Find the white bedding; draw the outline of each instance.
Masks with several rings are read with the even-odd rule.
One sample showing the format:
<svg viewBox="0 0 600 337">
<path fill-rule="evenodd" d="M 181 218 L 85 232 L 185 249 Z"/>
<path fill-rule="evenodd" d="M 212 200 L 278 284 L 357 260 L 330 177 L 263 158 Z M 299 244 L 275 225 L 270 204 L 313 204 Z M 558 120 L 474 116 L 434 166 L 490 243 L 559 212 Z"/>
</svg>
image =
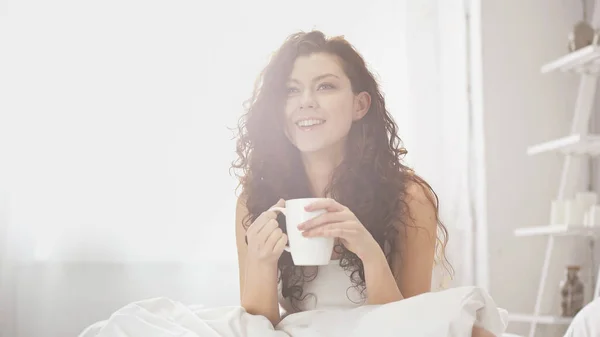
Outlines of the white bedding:
<svg viewBox="0 0 600 337">
<path fill-rule="evenodd" d="M 365 336 L 374 335 L 382 337 L 388 336 L 435 337 L 470 337 L 473 324 L 481 326 L 498 336 L 503 334 L 507 324 L 506 311 L 499 309 L 487 293 L 478 287 L 460 287 L 437 292 L 429 293 L 385 305 L 367 306 L 351 309 L 319 310 L 303 312 L 289 315 L 275 327 L 264 317 L 248 314 L 240 307 L 200 308 L 187 306 L 167 298 L 158 298 L 132 303 L 115 312 L 108 320 L 95 324 L 81 333 L 79 337 L 222 337 L 266 337 Z"/>
<path fill-rule="evenodd" d="M 564 337 L 596 337 L 600 336 L 600 296 L 588 304 L 574 317 L 572 322 L 565 333 Z"/>
</svg>

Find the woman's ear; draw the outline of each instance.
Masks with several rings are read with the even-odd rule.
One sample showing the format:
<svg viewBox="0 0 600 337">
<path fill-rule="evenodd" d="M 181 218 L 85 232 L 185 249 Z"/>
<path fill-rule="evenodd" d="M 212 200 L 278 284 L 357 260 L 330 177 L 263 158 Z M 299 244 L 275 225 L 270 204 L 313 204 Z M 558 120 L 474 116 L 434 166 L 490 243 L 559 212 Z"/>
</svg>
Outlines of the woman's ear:
<svg viewBox="0 0 600 337">
<path fill-rule="evenodd" d="M 353 115 L 353 121 L 359 120 L 363 118 L 369 110 L 371 103 L 371 95 L 367 92 L 361 92 L 355 96 L 354 108 Z"/>
</svg>

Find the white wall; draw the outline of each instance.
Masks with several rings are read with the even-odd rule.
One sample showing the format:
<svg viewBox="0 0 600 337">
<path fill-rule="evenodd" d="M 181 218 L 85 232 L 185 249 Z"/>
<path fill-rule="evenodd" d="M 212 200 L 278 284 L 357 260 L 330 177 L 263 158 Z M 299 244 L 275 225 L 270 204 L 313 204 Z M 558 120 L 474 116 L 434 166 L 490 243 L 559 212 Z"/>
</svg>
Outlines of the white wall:
<svg viewBox="0 0 600 337">
<path fill-rule="evenodd" d="M 580 1 L 548 0 L 505 0 L 501 1 L 480 1 L 482 61 L 483 89 L 483 110 L 485 133 L 487 224 L 489 251 L 489 285 L 491 294 L 501 306 L 514 312 L 532 313 L 534 306 L 547 238 L 517 238 L 513 236 L 514 228 L 548 224 L 550 202 L 557 194 L 563 157 L 551 154 L 530 157 L 526 155 L 526 146 L 568 135 L 579 78 L 563 74 L 540 74 L 540 65 L 566 53 L 567 35 L 574 23 L 581 18 Z M 556 314 L 560 312 L 558 285 L 567 263 L 587 263 L 585 247 L 573 248 L 586 242 L 575 239 L 559 238 L 555 245 L 557 253 L 553 255 L 542 312 Z M 530 325 L 514 323 L 508 329 L 513 332 L 526 334 Z M 544 326 L 540 326 L 538 337 L 552 332 Z M 585 181 L 586 176 L 584 168 L 577 176 Z M 585 281 L 590 278 L 584 272 Z"/>
</svg>

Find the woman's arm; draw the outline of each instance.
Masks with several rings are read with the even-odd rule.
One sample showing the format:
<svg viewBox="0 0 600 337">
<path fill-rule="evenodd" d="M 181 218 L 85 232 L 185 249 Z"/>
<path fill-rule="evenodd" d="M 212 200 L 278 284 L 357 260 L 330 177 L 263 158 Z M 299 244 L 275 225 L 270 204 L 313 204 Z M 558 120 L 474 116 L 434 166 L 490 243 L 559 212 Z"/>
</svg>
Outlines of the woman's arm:
<svg viewBox="0 0 600 337">
<path fill-rule="evenodd" d="M 406 202 L 408 206 L 408 214 L 405 221 L 405 226 L 399 227 L 397 243 L 399 243 L 392 255 L 392 270 L 399 288 L 405 298 L 415 296 L 430 291 L 433 271 L 438 221 L 435 200 L 431 191 L 424 185 L 417 183 L 413 183 L 407 187 Z"/>
<path fill-rule="evenodd" d="M 424 186 L 414 183 L 408 187 L 406 200 L 409 214 L 406 218 L 406 227 L 399 227 L 397 243 L 399 243 L 392 255 L 392 264 L 390 268 L 383 252 L 379 249 L 370 249 L 372 253 L 363 259 L 368 298 L 366 304 L 383 304 L 396 301 L 430 291 L 437 230 L 437 214 L 432 195 L 427 192 Z"/>
<path fill-rule="evenodd" d="M 365 281 L 367 293 L 367 304 L 370 305 L 384 304 L 398 301 L 404 298 L 398 287 L 392 272 L 383 252 L 381 249 L 377 249 L 372 256 L 366 257 L 363 261 L 365 276 Z"/>
<path fill-rule="evenodd" d="M 280 320 L 280 316 L 277 292 L 277 263 L 265 263 L 249 256 L 246 241 L 246 230 L 243 225 L 243 220 L 248 213 L 244 199 L 239 198 L 236 209 L 236 240 L 238 256 L 239 272 L 240 296 L 241 304 L 248 313 L 255 315 L 261 315 L 267 317 L 275 327 Z M 270 214 L 263 213 L 263 215 L 267 216 Z M 258 218 L 256 224 L 261 221 Z"/>
</svg>

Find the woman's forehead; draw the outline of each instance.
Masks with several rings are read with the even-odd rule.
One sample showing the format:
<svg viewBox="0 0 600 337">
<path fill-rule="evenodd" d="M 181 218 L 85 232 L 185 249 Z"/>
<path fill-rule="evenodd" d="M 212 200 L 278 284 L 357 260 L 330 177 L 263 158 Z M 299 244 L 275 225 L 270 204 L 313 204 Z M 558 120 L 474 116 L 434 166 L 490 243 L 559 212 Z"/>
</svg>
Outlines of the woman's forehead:
<svg viewBox="0 0 600 337">
<path fill-rule="evenodd" d="M 289 80 L 293 80 L 301 82 L 310 82 L 318 78 L 328 74 L 332 75 L 341 79 L 345 78 L 346 76 L 339 59 L 337 56 L 326 53 L 311 53 L 313 54 L 299 56 L 295 61 Z"/>
</svg>

